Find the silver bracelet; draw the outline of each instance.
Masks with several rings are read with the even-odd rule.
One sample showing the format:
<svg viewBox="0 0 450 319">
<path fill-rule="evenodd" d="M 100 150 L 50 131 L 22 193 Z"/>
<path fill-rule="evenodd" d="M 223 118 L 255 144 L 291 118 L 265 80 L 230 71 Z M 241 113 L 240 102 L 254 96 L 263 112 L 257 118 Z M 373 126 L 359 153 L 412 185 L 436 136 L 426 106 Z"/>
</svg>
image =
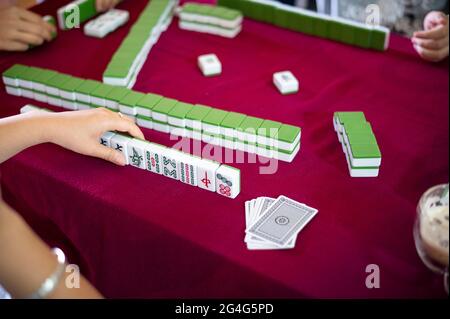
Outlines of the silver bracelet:
<svg viewBox="0 0 450 319">
<path fill-rule="evenodd" d="M 58 263 L 57 267 L 54 273 L 49 276 L 42 284 L 39 289 L 25 299 L 44 299 L 53 292 L 59 283 L 64 272 L 66 263 L 66 259 L 65 255 L 62 250 L 58 248 L 55 248 L 51 251 L 56 255 Z"/>
</svg>

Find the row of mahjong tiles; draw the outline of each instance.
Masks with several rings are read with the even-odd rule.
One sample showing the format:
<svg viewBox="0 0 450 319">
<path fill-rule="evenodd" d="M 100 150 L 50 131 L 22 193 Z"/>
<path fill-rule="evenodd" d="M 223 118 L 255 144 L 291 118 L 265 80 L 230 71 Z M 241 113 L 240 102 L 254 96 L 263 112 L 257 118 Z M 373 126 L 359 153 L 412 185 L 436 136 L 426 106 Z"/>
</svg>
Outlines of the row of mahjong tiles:
<svg viewBox="0 0 450 319">
<path fill-rule="evenodd" d="M 146 60 L 152 47 L 158 40 L 162 32 L 166 30 L 172 19 L 172 13 L 177 5 L 178 1 L 174 0 L 152 0 L 146 6 L 113 56 L 103 74 L 103 82 L 109 84 L 128 87 L 132 87 L 136 80 L 137 76 Z"/>
<path fill-rule="evenodd" d="M 205 142 L 281 160 L 291 162 L 300 150 L 301 128 L 294 126 L 250 116 L 239 113 L 225 111 L 207 106 L 185 103 L 158 95 L 139 93 L 126 88 L 110 86 L 97 81 L 81 79 L 53 71 L 16 64 L 3 73 L 3 79 L 8 93 L 22 96 L 69 109 L 88 109 L 94 107 L 105 107 L 137 118 L 138 125 L 151 129 L 202 140 Z"/>
<path fill-rule="evenodd" d="M 235 9 L 240 11 L 247 17 L 259 21 L 264 22 L 295 31 L 347 44 L 369 49 L 373 49 L 381 51 L 387 50 L 389 44 L 390 34 L 390 30 L 382 26 L 374 26 L 331 16 L 320 14 L 274 1 L 262 0 L 218 0 L 218 5 Z"/>
<path fill-rule="evenodd" d="M 341 142 L 343 151 L 346 157 L 351 177 L 378 177 L 382 159 L 381 152 L 371 125 L 367 120 L 363 112 L 336 112 L 333 117 L 333 124 L 339 140 Z"/>
<path fill-rule="evenodd" d="M 144 170 L 170 178 L 191 186 L 195 186 L 208 191 L 215 192 L 223 196 L 234 199 L 239 195 L 241 189 L 240 174 L 240 170 L 230 166 L 206 159 L 202 158 L 154 143 L 142 140 L 136 139 L 126 135 L 112 132 L 107 132 L 100 137 L 100 143 L 105 146 L 114 149 L 123 153 L 126 160 L 126 164 Z M 27 105 L 21 108 L 21 113 L 26 113 L 34 111 L 43 112 L 51 112 L 50 110 L 41 108 L 31 105 Z"/>
<path fill-rule="evenodd" d="M 186 3 L 180 8 L 179 17 L 179 25 L 180 29 L 191 31 L 203 32 L 230 38 L 236 37 L 242 29 L 243 16 L 240 11 L 218 6 L 216 6 L 194 3 Z"/>
</svg>

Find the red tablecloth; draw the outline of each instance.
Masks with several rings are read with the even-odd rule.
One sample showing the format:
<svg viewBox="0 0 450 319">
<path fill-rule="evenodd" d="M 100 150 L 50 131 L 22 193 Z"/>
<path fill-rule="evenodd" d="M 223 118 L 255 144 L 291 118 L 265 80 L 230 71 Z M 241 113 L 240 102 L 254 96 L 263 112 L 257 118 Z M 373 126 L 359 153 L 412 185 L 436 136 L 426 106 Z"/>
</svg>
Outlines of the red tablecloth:
<svg viewBox="0 0 450 319">
<path fill-rule="evenodd" d="M 3 195 L 49 243 L 63 247 L 93 283 L 108 297 L 403 297 L 445 297 L 441 277 L 430 273 L 417 256 L 412 234 L 416 205 L 422 193 L 432 186 L 449 180 L 448 116 L 449 84 L 448 63 L 432 64 L 421 61 L 411 47 L 409 40 L 394 36 L 389 51 L 384 53 L 368 51 L 307 36 L 253 21 L 245 21 L 243 32 L 234 40 L 179 30 L 175 20 L 151 52 L 134 88 L 143 92 L 154 92 L 185 101 L 204 104 L 298 125 L 303 128 L 302 150 L 293 163 L 280 163 L 276 175 L 258 175 L 258 164 L 233 164 L 242 171 L 242 192 L 235 201 L 130 167 L 120 168 L 99 160 L 71 153 L 53 145 L 42 145 L 28 150 L 1 165 Z M 248 251 L 244 244 L 244 202 L 259 196 L 277 197 L 280 193 L 319 209 L 319 214 L 299 236 L 295 250 L 256 252 Z M 128 25 L 103 40 L 85 37 L 80 29 L 61 33 L 56 41 L 28 53 L 0 54 L 0 72 L 17 62 L 56 70 L 78 76 L 99 80 L 109 60 L 132 24 Z M 380 177 L 375 179 L 353 179 L 349 177 L 344 155 L 332 127 L 333 111 L 363 110 L 372 124 L 384 156 Z M 301 93 L 282 97 L 271 84 L 272 73 L 286 69 L 294 72 L 301 81 Z M 197 55 L 216 52 L 224 66 L 223 76 L 205 79 L 196 67 Z M 2 88 L 0 95 L 0 117 L 16 114 L 21 106 L 32 101 L 7 95 Z M 369 263 L 379 265 L 381 273 L 381 289 L 368 290 L 365 285 L 366 267 Z M 147 1 L 124 1 L 119 7 L 130 11 L 132 23 Z M 167 135 L 144 129 L 147 139 L 168 145 L 174 144 Z M 55 13 L 61 2 L 51 0 L 36 9 L 41 13 Z"/>
</svg>

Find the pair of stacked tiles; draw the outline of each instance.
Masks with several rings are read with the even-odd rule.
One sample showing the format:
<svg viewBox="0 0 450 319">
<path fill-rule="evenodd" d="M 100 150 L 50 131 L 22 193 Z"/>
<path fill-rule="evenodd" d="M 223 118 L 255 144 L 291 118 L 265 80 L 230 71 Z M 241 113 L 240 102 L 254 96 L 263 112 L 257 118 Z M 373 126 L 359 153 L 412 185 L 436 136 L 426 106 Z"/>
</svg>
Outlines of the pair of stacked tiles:
<svg viewBox="0 0 450 319">
<path fill-rule="evenodd" d="M 100 107 L 105 107 L 114 111 L 119 111 L 135 120 L 140 126 L 166 133 L 192 138 L 216 145 L 290 162 L 294 159 L 300 149 L 301 128 L 295 126 L 245 115 L 240 113 L 230 112 L 202 105 L 197 105 L 186 103 L 152 93 L 146 94 L 121 87 L 116 87 L 92 80 L 85 80 L 49 70 L 21 65 L 14 65 L 3 73 L 3 79 L 8 93 L 13 95 L 26 97 L 31 99 L 72 110 L 82 110 Z"/>
<path fill-rule="evenodd" d="M 241 187 L 240 176 L 240 170 L 227 165 L 204 159 L 176 150 L 168 148 L 162 145 L 142 140 L 132 138 L 128 136 L 111 132 L 107 132 L 101 137 L 99 142 L 103 145 L 114 149 L 123 153 L 126 160 L 126 164 L 144 170 L 176 180 L 186 184 L 217 193 L 228 198 L 236 198 L 240 192 Z M 25 113 L 33 111 L 51 111 L 36 107 L 32 105 L 26 105 L 21 109 L 21 113 Z"/>
<path fill-rule="evenodd" d="M 374 26 L 355 22 L 337 17 L 333 17 L 286 5 L 276 1 L 260 0 L 218 0 L 219 5 L 233 8 L 239 10 L 247 17 L 259 21 L 271 24 L 284 28 L 314 36 L 368 49 L 384 51 L 389 47 L 390 29 L 380 26 Z"/>
<path fill-rule="evenodd" d="M 162 32 L 166 31 L 172 20 L 174 10 L 178 3 L 178 0 L 152 0 L 145 8 L 112 58 L 103 74 L 103 82 L 111 85 L 128 87 L 130 88 L 134 86 L 136 79 L 152 48 L 158 41 Z"/>
<path fill-rule="evenodd" d="M 364 113 L 360 112 L 335 112 L 333 119 L 334 128 L 342 145 L 342 148 L 346 156 L 350 174 L 353 177 L 378 177 L 382 158 L 380 150 L 375 136 L 373 132 L 371 124 L 366 119 Z"/>
<path fill-rule="evenodd" d="M 243 16 L 240 11 L 231 9 L 224 7 L 201 4 L 193 3 L 186 3 L 181 9 L 179 16 L 179 28 L 186 30 L 200 32 L 231 38 L 236 37 L 242 29 Z"/>
</svg>

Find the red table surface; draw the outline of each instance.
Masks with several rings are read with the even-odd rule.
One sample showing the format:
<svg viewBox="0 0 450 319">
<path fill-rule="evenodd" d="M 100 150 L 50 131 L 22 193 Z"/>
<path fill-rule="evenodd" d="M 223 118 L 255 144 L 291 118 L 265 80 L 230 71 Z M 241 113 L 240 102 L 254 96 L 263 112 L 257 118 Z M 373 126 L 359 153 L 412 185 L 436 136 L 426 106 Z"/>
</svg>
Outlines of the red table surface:
<svg viewBox="0 0 450 319">
<path fill-rule="evenodd" d="M 64 248 L 74 263 L 78 263 L 86 276 L 108 297 L 187 297 L 199 297 L 388 298 L 445 297 L 441 276 L 433 274 L 423 265 L 416 252 L 412 233 L 419 197 L 431 186 L 449 181 L 448 120 L 449 116 L 448 63 L 432 64 L 424 62 L 414 53 L 409 40 L 394 36 L 389 51 L 383 53 L 364 50 L 280 29 L 266 24 L 246 20 L 241 34 L 234 40 L 180 30 L 175 20 L 152 50 L 135 86 L 138 91 L 157 93 L 184 101 L 203 104 L 297 125 L 303 128 L 301 151 L 292 164 L 280 162 L 275 175 L 259 175 L 259 164 L 232 164 L 242 172 L 242 193 L 233 200 L 130 167 L 120 168 L 99 160 L 72 153 L 53 145 L 40 145 L 23 152 L 1 166 L 3 195 L 50 244 Z M 103 40 L 86 37 L 81 30 L 61 32 L 54 42 L 26 53 L 0 54 L 0 72 L 17 62 L 42 67 L 82 77 L 100 80 L 108 62 L 147 1 L 124 1 L 119 7 L 130 11 L 131 22 Z M 320 212 L 298 237 L 296 248 L 288 251 L 248 251 L 244 243 L 244 202 L 260 196 L 276 197 L 282 194 L 316 208 Z M 349 177 L 346 162 L 332 125 L 333 112 L 362 110 L 372 124 L 383 154 L 383 163 L 379 178 L 356 179 Z M 273 72 L 290 69 L 300 79 L 301 89 L 299 95 L 281 96 L 271 83 Z M 212 52 L 218 55 L 224 66 L 223 75 L 213 78 L 203 78 L 195 62 L 199 55 Z M 26 102 L 49 107 L 26 99 L 9 96 L 1 89 L 0 117 L 16 114 Z M 381 289 L 371 289 L 365 287 L 366 267 L 369 263 L 380 266 Z M 175 143 L 165 134 L 144 130 L 147 139 L 170 146 Z M 54 14 L 62 1 L 48 1 L 36 9 L 40 14 Z"/>
</svg>

